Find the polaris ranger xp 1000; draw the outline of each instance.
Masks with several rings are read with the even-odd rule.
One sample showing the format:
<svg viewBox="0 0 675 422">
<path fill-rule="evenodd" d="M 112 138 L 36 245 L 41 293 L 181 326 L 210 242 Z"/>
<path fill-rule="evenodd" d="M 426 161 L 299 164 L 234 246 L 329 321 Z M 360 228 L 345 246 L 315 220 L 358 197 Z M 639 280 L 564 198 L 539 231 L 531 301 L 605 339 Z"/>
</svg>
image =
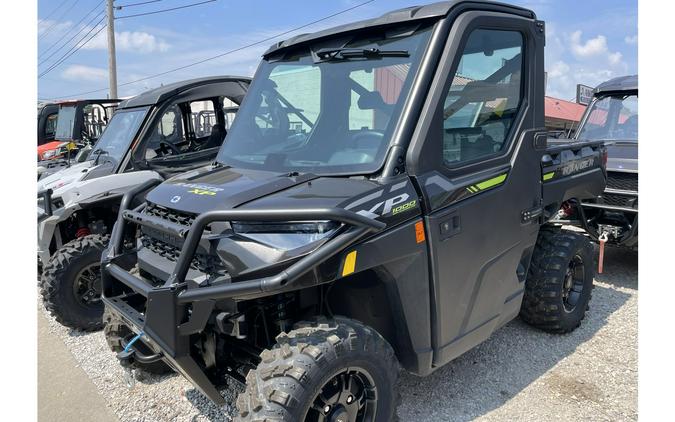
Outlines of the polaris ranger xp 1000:
<svg viewBox="0 0 675 422">
<path fill-rule="evenodd" d="M 548 146 L 544 118 L 544 24 L 529 10 L 492 2 L 452 1 L 394 11 L 377 18 L 297 37 L 275 44 L 265 53 L 238 115 L 214 164 L 169 179 L 147 193 L 144 203 L 134 203 L 135 193 L 147 189 L 154 181 L 128 192 L 101 263 L 107 341 L 128 370 L 164 364 L 186 377 L 199 391 L 219 405 L 225 402 L 218 388 L 232 378 L 247 385 L 237 400 L 238 420 L 329 421 L 392 421 L 396 416 L 398 367 L 425 376 L 488 338 L 495 330 L 520 314 L 531 325 L 560 334 L 579 327 L 590 299 L 595 261 L 589 239 L 547 223 L 567 201 L 597 196 L 605 186 L 604 149 L 601 141 Z"/>
<path fill-rule="evenodd" d="M 69 327 L 84 330 L 100 329 L 103 325 L 102 319 L 104 307 L 100 297 L 100 258 L 114 224 L 123 194 L 128 190 L 149 180 L 161 181 L 173 175 L 206 165 L 214 160 L 236 111 L 246 92 L 251 78 L 227 76 L 214 76 L 178 82 L 145 92 L 121 103 L 110 123 L 86 160 L 74 164 L 38 181 L 38 266 L 41 270 L 41 291 L 46 307 L 59 322 Z"/>
</svg>

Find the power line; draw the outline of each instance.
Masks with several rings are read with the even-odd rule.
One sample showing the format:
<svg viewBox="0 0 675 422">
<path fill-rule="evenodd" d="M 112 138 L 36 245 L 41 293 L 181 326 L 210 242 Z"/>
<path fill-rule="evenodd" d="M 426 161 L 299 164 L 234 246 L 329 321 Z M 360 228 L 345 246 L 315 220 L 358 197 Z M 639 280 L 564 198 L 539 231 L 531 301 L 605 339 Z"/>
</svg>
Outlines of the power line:
<svg viewBox="0 0 675 422">
<path fill-rule="evenodd" d="M 218 0 L 207 0 L 195 3 L 176 7 L 164 9 L 156 11 L 142 13 L 130 15 L 116 17 L 115 20 L 121 19 L 130 18 L 149 15 L 183 9 L 200 5 L 213 2 Z"/>
<path fill-rule="evenodd" d="M 159 2 L 163 0 L 150 0 L 148 1 L 147 1 L 135 3 L 124 5 L 119 6 L 115 6 L 115 9 L 120 10 L 127 7 L 130 7 L 142 5 Z"/>
<path fill-rule="evenodd" d="M 62 2 L 54 9 L 44 18 L 42 19 L 43 21 L 48 19 L 57 11 L 67 3 L 68 3 L 68 0 L 65 0 Z"/>
<path fill-rule="evenodd" d="M 89 27 L 91 26 L 92 22 L 101 16 L 105 12 L 101 10 L 98 14 L 93 16 L 84 26 L 57 49 L 55 50 L 48 56 L 38 63 L 38 67 L 44 63 L 65 47 L 76 37 Z"/>
<path fill-rule="evenodd" d="M 87 13 L 70 29 L 62 36 L 62 38 L 57 41 L 49 47 L 41 52 L 39 55 L 43 55 L 45 54 L 50 50 L 61 42 L 70 32 L 74 30 L 93 12 L 102 4 L 104 0 L 101 0 L 96 6 Z"/>
<path fill-rule="evenodd" d="M 81 0 L 75 0 L 74 3 L 57 18 L 55 18 L 53 23 L 38 37 L 38 41 L 43 38 L 50 32 L 69 11 L 73 9 L 73 7 Z"/>
<path fill-rule="evenodd" d="M 90 41 L 108 25 L 105 24 L 82 44 L 79 43 L 92 32 L 105 18 L 104 16 L 95 26 L 90 29 L 85 36 L 81 39 L 63 56 L 58 61 L 54 63 L 47 69 L 38 75 L 38 79 L 47 74 L 57 67 L 61 64 L 76 52 L 86 45 Z"/>
<path fill-rule="evenodd" d="M 117 85 L 120 86 L 125 86 L 151 79 L 181 70 L 194 66 L 234 53 L 272 40 L 307 27 L 330 19 L 337 16 L 348 12 L 366 5 L 375 1 L 376 0 L 369 0 L 308 23 L 263 39 L 225 52 L 221 54 L 198 61 L 153 75 Z M 77 97 L 108 90 L 108 87 L 100 89 L 57 97 L 53 99 L 61 98 Z"/>
</svg>

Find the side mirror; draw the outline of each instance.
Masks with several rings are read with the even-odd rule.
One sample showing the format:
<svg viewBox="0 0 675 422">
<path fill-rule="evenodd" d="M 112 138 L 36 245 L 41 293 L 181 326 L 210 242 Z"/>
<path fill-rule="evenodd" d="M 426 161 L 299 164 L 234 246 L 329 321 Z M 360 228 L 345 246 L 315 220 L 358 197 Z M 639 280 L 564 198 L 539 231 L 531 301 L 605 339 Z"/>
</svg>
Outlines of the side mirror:
<svg viewBox="0 0 675 422">
<path fill-rule="evenodd" d="M 92 149 L 91 145 L 87 145 L 81 149 L 80 150 L 77 154 L 75 158 L 75 161 L 79 163 L 86 161 L 90 154 L 92 150 Z"/>
</svg>

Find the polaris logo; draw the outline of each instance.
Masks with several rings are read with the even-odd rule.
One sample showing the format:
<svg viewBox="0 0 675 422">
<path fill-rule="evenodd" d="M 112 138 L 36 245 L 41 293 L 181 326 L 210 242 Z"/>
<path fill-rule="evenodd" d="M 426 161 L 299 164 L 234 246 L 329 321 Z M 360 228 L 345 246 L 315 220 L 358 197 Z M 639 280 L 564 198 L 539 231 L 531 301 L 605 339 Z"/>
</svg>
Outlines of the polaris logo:
<svg viewBox="0 0 675 422">
<path fill-rule="evenodd" d="M 180 201 L 181 200 L 181 196 L 177 195 L 173 197 L 172 197 L 170 201 L 172 203 L 176 203 Z"/>
<path fill-rule="evenodd" d="M 579 172 L 588 168 L 592 166 L 594 160 L 593 158 L 589 158 L 581 161 L 576 161 L 569 164 L 562 168 L 562 175 L 567 176 Z"/>
</svg>

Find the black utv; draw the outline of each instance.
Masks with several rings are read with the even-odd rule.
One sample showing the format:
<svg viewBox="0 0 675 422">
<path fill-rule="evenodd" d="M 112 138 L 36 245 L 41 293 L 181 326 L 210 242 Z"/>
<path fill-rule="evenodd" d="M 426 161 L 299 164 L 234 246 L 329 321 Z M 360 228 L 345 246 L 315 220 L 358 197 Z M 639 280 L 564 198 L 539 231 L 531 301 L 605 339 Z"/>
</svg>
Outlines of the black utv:
<svg viewBox="0 0 675 422">
<path fill-rule="evenodd" d="M 453 1 L 395 11 L 380 17 L 275 43 L 265 54 L 238 115 L 214 164 L 179 176 L 150 189 L 142 204 L 132 202 L 153 186 L 152 182 L 127 193 L 102 262 L 103 297 L 107 310 L 106 338 L 123 366 L 140 369 L 162 365 L 179 372 L 217 405 L 225 402 L 218 389 L 231 378 L 247 385 L 237 400 L 240 421 L 390 421 L 396 417 L 398 367 L 425 376 L 488 338 L 497 329 L 517 316 L 549 332 L 564 333 L 575 329 L 584 317 L 591 294 L 595 262 L 589 239 L 548 223 L 568 201 L 596 197 L 605 186 L 604 145 L 597 141 L 549 146 L 544 121 L 544 25 L 530 10 L 493 2 Z"/>
<path fill-rule="evenodd" d="M 601 84 L 595 89 L 593 99 L 582 119 L 576 137 L 578 141 L 600 140 L 605 141 L 608 153 L 607 172 L 607 185 L 602 195 L 582 203 L 583 215 L 581 219 L 588 233 L 597 240 L 601 238 L 611 245 L 636 249 L 638 244 L 638 76 L 634 75 L 615 78 Z"/>
</svg>

